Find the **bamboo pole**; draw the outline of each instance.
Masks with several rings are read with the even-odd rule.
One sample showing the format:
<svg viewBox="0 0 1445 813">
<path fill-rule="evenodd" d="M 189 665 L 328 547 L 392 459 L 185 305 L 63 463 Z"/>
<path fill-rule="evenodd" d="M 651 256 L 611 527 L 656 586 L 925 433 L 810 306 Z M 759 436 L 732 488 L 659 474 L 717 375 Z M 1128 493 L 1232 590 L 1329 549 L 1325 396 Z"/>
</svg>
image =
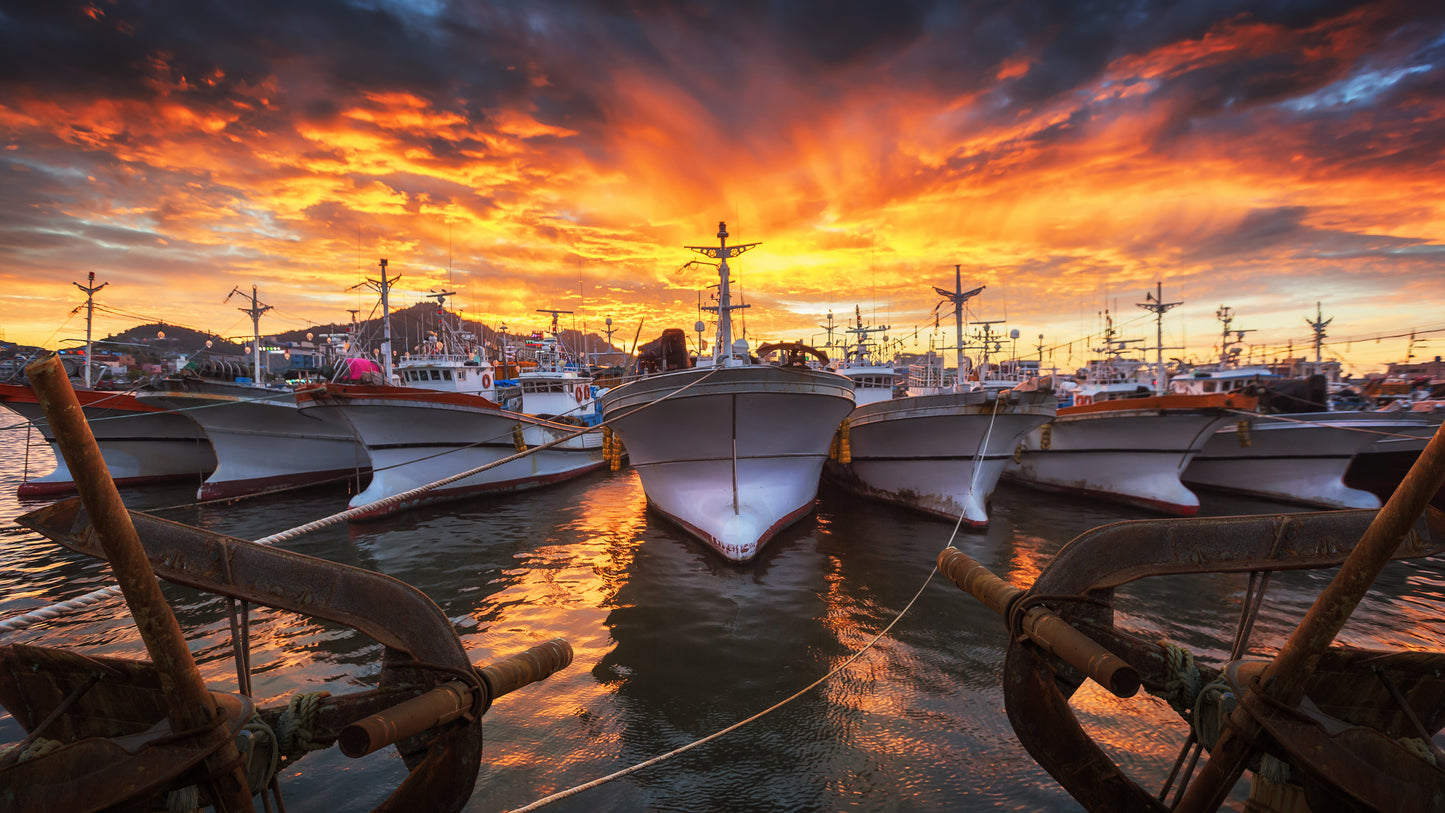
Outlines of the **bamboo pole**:
<svg viewBox="0 0 1445 813">
<path fill-rule="evenodd" d="M 209 774 L 217 777 L 212 783 L 212 801 L 218 811 L 254 811 L 240 756 L 225 726 L 215 724 L 220 711 L 204 683 L 178 623 L 166 601 L 128 513 L 118 493 L 59 358 L 52 354 L 27 366 L 25 371 L 74 479 L 82 501 L 104 550 L 157 673 L 168 704 L 168 721 L 175 732 L 209 728 L 204 736 L 217 747 L 204 762 Z"/>
</svg>

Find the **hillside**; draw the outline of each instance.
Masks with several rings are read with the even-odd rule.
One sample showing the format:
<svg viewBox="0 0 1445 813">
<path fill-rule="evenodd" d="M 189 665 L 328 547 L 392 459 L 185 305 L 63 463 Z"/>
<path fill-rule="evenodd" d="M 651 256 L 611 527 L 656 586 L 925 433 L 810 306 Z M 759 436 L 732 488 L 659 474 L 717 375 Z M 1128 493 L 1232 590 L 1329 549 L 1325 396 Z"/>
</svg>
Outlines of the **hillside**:
<svg viewBox="0 0 1445 813">
<path fill-rule="evenodd" d="M 176 352 L 190 355 L 207 348 L 206 342 L 210 340 L 212 352 L 238 356 L 244 352 L 244 342 L 226 340 L 216 335 L 163 323 L 151 323 L 134 327 L 96 341 L 100 347 L 142 356 L 156 356 Z M 416 347 L 427 334 L 437 330 L 436 307 L 426 302 L 392 312 L 391 325 L 394 349 L 402 353 Z M 282 343 L 307 341 L 308 333 L 318 343 L 325 334 L 347 334 L 349 325 L 333 323 L 272 333 L 263 331 L 263 341 Z M 569 346 L 592 352 L 606 352 L 606 339 L 591 333 L 583 335 L 579 331 L 563 330 L 560 337 Z M 473 320 L 462 320 L 462 331 L 471 333 L 495 355 L 500 343 L 500 336 L 489 327 Z M 381 318 L 359 321 L 358 332 L 362 341 L 371 344 L 379 343 L 382 330 Z"/>
</svg>

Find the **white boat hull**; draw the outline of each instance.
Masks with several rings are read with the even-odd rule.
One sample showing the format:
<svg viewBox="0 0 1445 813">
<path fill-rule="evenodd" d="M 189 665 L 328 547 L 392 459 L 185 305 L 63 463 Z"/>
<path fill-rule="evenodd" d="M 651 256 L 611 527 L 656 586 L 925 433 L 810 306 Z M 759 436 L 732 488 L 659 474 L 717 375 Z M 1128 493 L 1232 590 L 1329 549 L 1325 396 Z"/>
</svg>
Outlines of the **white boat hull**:
<svg viewBox="0 0 1445 813">
<path fill-rule="evenodd" d="M 1181 473 L 1219 427 L 1232 419 L 1219 409 L 1199 409 L 1118 409 L 1060 414 L 1054 421 L 1028 433 L 1005 471 L 1005 476 L 1035 487 L 1095 496 L 1173 515 L 1192 516 L 1199 512 L 1199 497 L 1181 482 Z"/>
<path fill-rule="evenodd" d="M 185 415 L 201 426 L 216 452 L 217 467 L 198 489 L 198 499 L 218 499 L 252 495 L 264 492 L 359 478 L 371 467 L 365 449 L 346 424 L 325 416 L 301 414 L 293 392 L 217 382 L 184 380 L 161 382 L 165 389 L 139 395 L 141 401 L 174 409 L 186 409 Z"/>
<path fill-rule="evenodd" d="M 1055 417 L 1055 399 L 1047 393 L 975 392 L 903 397 L 859 406 L 848 417 L 850 463 L 829 462 L 826 469 L 831 479 L 849 490 L 975 527 L 988 524 L 987 502 L 1022 436 Z"/>
<path fill-rule="evenodd" d="M 188 479 L 199 480 L 216 467 L 216 457 L 205 435 L 194 422 L 178 414 L 160 411 L 137 401 L 133 395 L 119 392 L 77 391 L 77 396 L 112 480 L 121 487 Z M 17 496 L 40 497 L 75 491 L 74 479 L 63 458 L 33 392 L 21 385 L 0 385 L 0 403 L 34 425 L 49 444 L 56 464 L 54 470 L 44 476 L 28 480 L 18 487 Z"/>
<path fill-rule="evenodd" d="M 1323 508 L 1379 508 L 1382 502 L 1375 494 L 1345 485 L 1344 475 L 1354 457 L 1383 438 L 1385 434 L 1421 425 L 1425 420 L 1403 412 L 1393 416 L 1366 412 L 1324 412 L 1255 417 L 1244 434 L 1233 424 L 1222 428 L 1206 445 L 1184 473 L 1184 480 L 1194 485 Z"/>
<path fill-rule="evenodd" d="M 370 485 L 351 499 L 350 508 L 363 507 L 519 454 L 515 429 L 521 427 L 522 445 L 529 449 L 576 433 L 578 427 L 559 424 L 503 410 L 490 401 L 471 396 L 391 388 L 329 387 L 324 393 L 307 395 L 302 398 L 303 414 L 325 414 L 348 423 L 365 445 L 373 467 Z M 476 496 L 525 490 L 571 479 L 603 467 L 601 431 L 572 438 L 561 444 L 401 500 L 379 506 L 353 519 L 377 519 L 419 506 Z"/>
<path fill-rule="evenodd" d="M 838 424 L 853 408 L 851 382 L 835 374 L 800 368 L 745 366 L 681 370 L 634 381 L 608 391 L 601 397 L 604 414 L 624 444 L 651 506 L 732 561 L 749 562 L 775 533 L 812 511 L 824 462 Z"/>
</svg>

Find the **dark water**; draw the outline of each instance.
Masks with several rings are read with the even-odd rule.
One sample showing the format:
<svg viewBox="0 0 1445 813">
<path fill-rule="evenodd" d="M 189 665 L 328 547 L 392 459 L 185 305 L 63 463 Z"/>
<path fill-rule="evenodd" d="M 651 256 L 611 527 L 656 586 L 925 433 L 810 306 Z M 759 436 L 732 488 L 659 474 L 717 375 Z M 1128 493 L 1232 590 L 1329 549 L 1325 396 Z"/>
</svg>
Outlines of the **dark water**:
<svg viewBox="0 0 1445 813">
<path fill-rule="evenodd" d="M 953 530 L 950 524 L 823 489 L 816 514 L 787 530 L 751 566 L 731 566 L 647 510 L 636 476 L 626 471 L 598 474 L 531 494 L 431 508 L 375 524 L 333 527 L 286 543 L 291 550 L 384 572 L 421 588 L 451 618 L 476 664 L 558 637 L 569 640 L 577 655 L 568 670 L 499 700 L 486 717 L 483 763 L 469 811 L 509 809 L 662 754 L 742 720 L 794 694 L 852 656 L 900 613 L 923 585 Z M 1004 639 L 1001 620 L 937 575 L 896 627 L 848 669 L 779 710 L 699 749 L 552 805 L 549 810 L 874 810 L 1079 810 L 1017 743 L 1005 716 L 1000 685 Z M 299 691 L 364 689 L 378 672 L 379 645 L 350 631 L 284 612 L 261 609 L 252 616 L 256 697 L 269 705 Z M 1016 584 L 1029 585 L 1064 543 L 1089 527 L 1148 514 L 1003 485 L 995 496 L 989 531 L 959 534 L 956 545 Z M 1242 598 L 1244 576 L 1149 579 L 1121 593 L 1122 622 L 1217 660 L 1225 653 Z M 1353 644 L 1439 650 L 1445 646 L 1445 581 L 1434 562 L 1392 564 L 1343 636 Z M 1085 726 L 1145 787 L 1159 787 L 1188 731 L 1163 702 L 1146 694 L 1120 701 L 1088 682 L 1073 702 Z M 0 618 L 79 595 L 108 583 L 104 567 L 23 532 L 0 537 Z M 369 810 L 394 788 L 406 770 L 390 749 L 355 761 L 333 749 L 307 756 L 282 782 L 291 813 Z M 159 515 L 244 538 L 258 538 L 343 509 L 347 494 L 315 491 L 261 502 L 161 510 Z M 139 657 L 144 653 L 121 602 L 116 600 L 12 636 L 10 641 L 58 643 L 90 653 Z M 224 605 L 213 596 L 167 587 L 206 678 L 218 690 L 235 686 Z M 1262 646 L 1278 643 L 1324 582 L 1325 575 L 1289 574 L 1277 577 L 1254 639 Z M 18 432 L 0 438 L 0 528 L 26 509 L 13 498 L 26 454 Z M 194 488 L 169 487 L 126 492 L 130 507 L 151 509 L 185 503 Z M 1205 514 L 1291 512 L 1286 506 L 1205 495 Z M 0 743 L 20 739 L 18 724 L 0 717 Z"/>
</svg>

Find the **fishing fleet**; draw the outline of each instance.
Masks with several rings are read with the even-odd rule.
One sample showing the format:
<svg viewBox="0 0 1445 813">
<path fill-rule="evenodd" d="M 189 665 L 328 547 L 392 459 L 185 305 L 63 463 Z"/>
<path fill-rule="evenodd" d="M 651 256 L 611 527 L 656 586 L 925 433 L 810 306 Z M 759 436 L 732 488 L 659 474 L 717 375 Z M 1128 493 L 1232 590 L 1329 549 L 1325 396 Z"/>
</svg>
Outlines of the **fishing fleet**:
<svg viewBox="0 0 1445 813">
<path fill-rule="evenodd" d="M 242 768 L 241 726 L 255 717 L 279 728 L 293 710 L 257 706 L 250 696 L 245 607 L 249 601 L 349 626 L 383 643 L 378 692 L 323 699 L 318 742 L 335 742 L 352 757 L 396 744 L 410 770 L 388 803 L 397 809 L 460 810 L 474 789 L 483 713 L 493 699 L 567 667 L 572 648 L 560 639 L 484 668 L 474 668 L 448 619 L 418 591 L 375 574 L 269 548 L 293 532 L 250 543 L 124 510 L 117 487 L 193 479 L 198 501 L 239 499 L 329 485 L 349 490 L 347 504 L 313 525 L 379 519 L 428 505 L 517 494 L 627 465 L 636 472 L 648 509 L 733 567 L 745 568 L 816 506 L 821 485 L 977 530 L 990 524 L 990 499 L 1003 479 L 1037 492 L 1065 492 L 1170 518 L 1103 528 L 1079 538 L 1026 591 L 1000 580 L 952 546 L 939 555 L 937 569 L 1008 620 L 1011 639 L 1006 676 L 1010 714 L 1028 751 L 1089 810 L 1151 809 L 1156 802 L 1076 729 L 1067 700 L 1087 676 L 1122 699 L 1144 687 L 1163 696 L 1176 681 L 1151 642 L 1112 619 L 1113 590 L 1134 578 L 1192 573 L 1249 572 L 1251 592 L 1276 569 L 1342 568 L 1329 590 L 1348 601 L 1377 562 L 1445 551 L 1445 519 L 1425 505 L 1441 487 L 1443 401 L 1425 392 L 1388 402 L 1351 403 L 1319 372 L 1297 377 L 1239 363 L 1226 341 L 1218 363 L 1188 367 L 1163 363 L 1163 286 L 1139 304 L 1156 316 L 1156 354 L 1151 363 L 1107 322 L 1094 360 L 1069 376 L 999 354 L 995 321 L 972 319 L 962 272 L 935 292 L 954 313 L 955 344 L 906 363 L 874 337 L 890 328 L 866 324 L 858 307 L 841 343 L 817 347 L 799 342 L 751 343 L 732 315 L 751 306 L 734 295 L 731 262 L 761 243 L 733 243 L 723 221 L 713 244 L 686 246 L 718 270 L 711 351 L 674 328 L 629 356 L 621 375 L 597 369 L 563 337 L 556 308 L 523 365 L 446 310 L 452 290 L 432 290 L 434 320 L 408 353 L 393 354 L 387 261 L 371 285 L 381 294 L 381 336 L 373 351 L 357 332 L 335 347 L 326 369 L 297 382 L 277 379 L 262 362 L 259 291 L 241 292 L 253 326 L 251 364 L 203 358 L 127 392 L 94 388 L 88 349 L 79 371 L 53 357 L 27 366 L 32 380 L 0 383 L 0 400 L 55 453 L 52 469 L 19 485 L 24 498 L 81 495 L 22 516 L 19 523 L 78 553 L 111 558 L 150 652 L 172 652 L 151 665 L 105 660 L 101 668 L 120 676 L 93 692 L 95 663 L 58 649 L 0 647 L 0 697 L 35 737 L 55 719 L 63 732 L 91 732 L 27 762 L 0 756 L 0 772 L 23 810 L 55 802 L 91 810 L 100 773 L 90 749 L 127 746 L 122 774 L 147 777 L 110 801 L 145 806 L 199 785 L 199 803 L 240 811 L 260 789 Z M 1404 771 L 1415 785 L 1393 790 L 1403 759 L 1374 737 L 1437 732 L 1445 722 L 1438 656 L 1381 655 L 1291 639 L 1270 663 L 1249 662 L 1247 611 L 1230 658 L 1194 670 L 1244 698 L 1261 675 L 1277 678 L 1260 700 L 1211 711 L 1233 726 L 1183 800 L 1203 811 L 1259 755 L 1300 763 L 1300 787 L 1344 795 L 1373 809 L 1406 809 L 1445 794 L 1445 771 Z M 196 679 L 153 584 L 156 575 L 225 597 L 231 607 L 238 694 L 208 692 Z M 1198 521 L 1200 488 L 1297 505 L 1363 511 Z M 1412 726 L 1380 716 L 1399 698 L 1382 680 L 1433 704 Z M 1308 727 L 1323 718 L 1354 738 L 1325 747 Z M 1323 698 L 1340 685 L 1359 696 L 1311 710 L 1300 697 Z M 1360 754 L 1377 775 L 1358 780 L 1335 770 Z M 1299 672 L 1321 656 L 1337 678 L 1311 682 Z M 1202 690 L 1174 705 L 1189 720 L 1207 703 Z M 50 780 L 78 772 L 85 777 L 69 792 Z M 1374 538 L 1382 535 L 1411 540 L 1398 552 Z M 1079 776 L 1080 758 L 1108 788 Z M 117 724 L 116 709 L 130 704 L 136 719 Z"/>
</svg>

